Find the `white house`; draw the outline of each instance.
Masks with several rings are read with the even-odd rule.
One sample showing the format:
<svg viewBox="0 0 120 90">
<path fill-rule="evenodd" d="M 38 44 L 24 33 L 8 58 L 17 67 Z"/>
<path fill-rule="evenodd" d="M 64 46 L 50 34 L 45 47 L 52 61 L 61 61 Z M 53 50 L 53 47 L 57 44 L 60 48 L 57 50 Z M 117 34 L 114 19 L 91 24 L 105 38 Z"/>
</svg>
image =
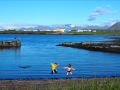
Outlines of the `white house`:
<svg viewBox="0 0 120 90">
<path fill-rule="evenodd" d="M 65 29 L 63 28 L 57 28 L 56 31 L 59 32 L 64 32 Z"/>
</svg>

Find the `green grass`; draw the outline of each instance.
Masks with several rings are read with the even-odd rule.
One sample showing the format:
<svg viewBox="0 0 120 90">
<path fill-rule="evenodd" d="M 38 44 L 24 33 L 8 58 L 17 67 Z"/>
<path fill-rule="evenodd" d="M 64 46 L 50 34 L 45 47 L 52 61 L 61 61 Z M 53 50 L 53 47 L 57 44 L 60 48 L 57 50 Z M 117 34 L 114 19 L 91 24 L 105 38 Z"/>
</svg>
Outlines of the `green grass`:
<svg viewBox="0 0 120 90">
<path fill-rule="evenodd" d="M 40 84 L 34 84 L 34 83 L 30 85 L 27 85 L 27 84 L 22 87 L 18 86 L 13 86 L 12 89 L 10 89 L 10 86 L 9 88 L 6 86 L 3 87 L 2 90 L 116 90 L 120 90 L 120 77 L 108 77 L 104 78 L 82 78 L 76 79 L 78 78 L 67 79 L 63 79 L 51 80 L 51 82 L 50 83 L 42 84 L 38 83 Z"/>
</svg>

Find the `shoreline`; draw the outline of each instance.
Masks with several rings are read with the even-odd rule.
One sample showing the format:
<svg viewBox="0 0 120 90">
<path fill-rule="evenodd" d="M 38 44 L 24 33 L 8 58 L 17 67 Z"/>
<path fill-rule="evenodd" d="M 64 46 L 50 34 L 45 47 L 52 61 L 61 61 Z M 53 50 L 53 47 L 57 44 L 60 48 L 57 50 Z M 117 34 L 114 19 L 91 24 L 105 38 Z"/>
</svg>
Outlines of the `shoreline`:
<svg viewBox="0 0 120 90">
<path fill-rule="evenodd" d="M 48 79 L 23 79 L 15 80 L 17 79 L 12 80 L 14 79 L 10 80 L 0 80 L 0 90 L 53 90 L 48 88 L 50 87 L 54 86 L 53 87 L 57 85 L 59 88 L 59 85 L 63 86 L 60 88 L 63 88 L 67 86 L 65 85 L 70 86 L 67 84 L 75 84 L 75 83 L 80 85 L 83 84 L 81 85 L 86 85 L 86 81 L 88 84 L 91 84 L 92 81 L 92 84 L 95 82 L 103 84 L 102 83 L 104 84 L 104 82 L 108 82 L 109 81 L 114 82 L 118 81 L 119 84 L 120 80 L 120 76 L 116 77 L 118 76 L 114 77 L 97 77 L 81 78 L 69 78 L 65 79 L 67 78 L 50 79 L 46 78 Z M 46 89 L 47 88 L 49 89 Z"/>
<path fill-rule="evenodd" d="M 66 79 L 79 79 L 83 78 L 81 79 L 86 78 L 110 78 L 119 77 L 120 79 L 120 76 L 92 76 L 90 77 L 71 77 L 57 78 L 14 78 L 16 79 L 10 78 L 6 78 L 2 79 L 1 77 L 0 81 L 3 80 L 53 80 Z"/>
</svg>

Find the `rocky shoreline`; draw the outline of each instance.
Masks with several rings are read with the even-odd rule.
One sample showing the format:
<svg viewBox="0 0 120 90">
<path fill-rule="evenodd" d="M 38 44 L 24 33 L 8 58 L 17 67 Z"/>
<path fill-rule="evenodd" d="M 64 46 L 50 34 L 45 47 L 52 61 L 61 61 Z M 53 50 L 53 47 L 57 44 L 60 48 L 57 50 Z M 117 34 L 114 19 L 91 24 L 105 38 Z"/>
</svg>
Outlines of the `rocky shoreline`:
<svg viewBox="0 0 120 90">
<path fill-rule="evenodd" d="M 113 53 L 120 53 L 120 38 L 112 38 L 114 39 L 110 39 L 106 41 L 100 41 L 86 42 L 72 43 L 74 42 L 64 42 L 61 44 L 55 45 L 58 46 L 62 46 L 76 48 L 89 50 L 96 51 L 108 52 Z"/>
</svg>

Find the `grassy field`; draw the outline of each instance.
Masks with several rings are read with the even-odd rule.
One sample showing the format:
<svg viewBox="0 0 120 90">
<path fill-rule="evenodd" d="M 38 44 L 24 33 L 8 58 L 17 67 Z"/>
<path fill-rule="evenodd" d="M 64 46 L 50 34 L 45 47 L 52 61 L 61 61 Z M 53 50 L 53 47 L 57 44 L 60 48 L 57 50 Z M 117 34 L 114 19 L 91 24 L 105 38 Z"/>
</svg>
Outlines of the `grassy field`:
<svg viewBox="0 0 120 90">
<path fill-rule="evenodd" d="M 120 77 L 103 77 L 101 78 L 79 78 L 63 79 L 45 79 L 29 80 L 0 80 L 0 90 L 120 90 Z"/>
</svg>

